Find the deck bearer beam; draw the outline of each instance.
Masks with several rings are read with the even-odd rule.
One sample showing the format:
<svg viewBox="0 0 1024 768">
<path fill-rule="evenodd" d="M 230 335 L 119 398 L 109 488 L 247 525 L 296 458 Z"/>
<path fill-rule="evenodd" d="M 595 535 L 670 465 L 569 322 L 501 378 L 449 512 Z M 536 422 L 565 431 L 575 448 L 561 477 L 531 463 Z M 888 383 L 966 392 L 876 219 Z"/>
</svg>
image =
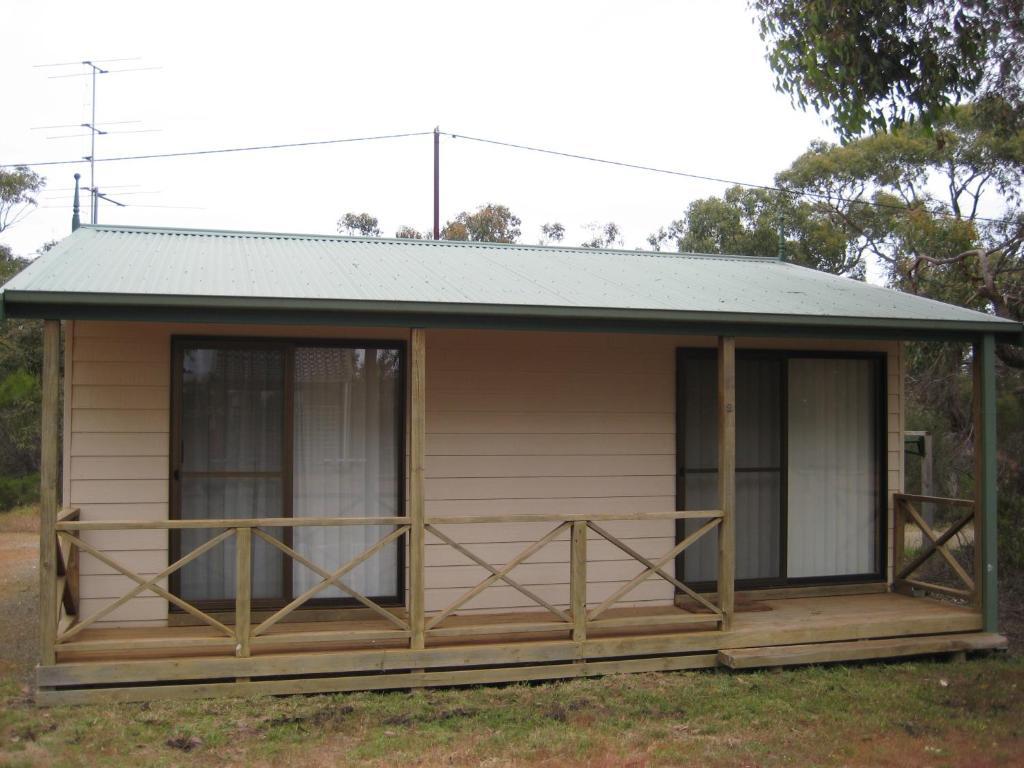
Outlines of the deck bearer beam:
<svg viewBox="0 0 1024 768">
<path fill-rule="evenodd" d="M 425 493 L 424 474 L 426 431 L 426 372 L 426 337 L 424 328 L 413 328 L 411 332 L 410 377 L 410 488 L 409 510 L 410 524 L 409 549 L 409 594 L 408 603 L 411 638 L 410 647 L 416 651 L 425 647 L 424 595 L 425 587 Z"/>
<path fill-rule="evenodd" d="M 735 337 L 719 337 L 718 352 L 718 431 L 719 459 L 718 465 L 719 497 L 722 516 L 718 532 L 718 565 L 717 582 L 723 629 L 727 630 L 731 627 L 734 611 L 735 541 L 735 467 L 736 463 L 735 416 Z"/>
<path fill-rule="evenodd" d="M 975 343 L 973 347 L 975 456 L 975 537 L 980 536 L 980 547 L 976 547 L 975 562 L 975 581 L 980 587 L 980 604 L 985 632 L 996 632 L 998 627 L 997 544 L 997 480 L 995 342 L 993 334 L 986 334 Z"/>
<path fill-rule="evenodd" d="M 40 574 L 39 612 L 40 618 L 40 664 L 47 665 L 55 663 L 55 647 L 57 628 L 58 597 L 57 592 L 57 542 L 55 529 L 58 509 L 58 443 L 60 431 L 59 413 L 60 343 L 60 320 L 45 320 L 43 326 L 43 345 L 40 476 L 40 552 L 39 556 Z"/>
</svg>

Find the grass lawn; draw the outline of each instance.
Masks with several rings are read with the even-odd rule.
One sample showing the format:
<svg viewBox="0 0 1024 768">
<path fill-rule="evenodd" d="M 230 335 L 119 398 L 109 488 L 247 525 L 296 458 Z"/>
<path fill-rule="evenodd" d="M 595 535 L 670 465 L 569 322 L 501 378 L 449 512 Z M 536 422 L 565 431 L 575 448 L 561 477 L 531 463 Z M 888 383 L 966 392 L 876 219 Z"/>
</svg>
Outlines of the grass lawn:
<svg viewBox="0 0 1024 768">
<path fill-rule="evenodd" d="M 737 673 L 706 671 L 619 676 L 551 683 L 418 691 L 111 705 L 37 709 L 31 701 L 29 683 L 34 655 L 36 570 L 29 547 L 34 521 L 32 510 L 0 515 L 0 715 L 0 766 L 357 766 L 680 766 L 1024 766 L 1024 656 L 1005 655 L 959 662 L 936 660 Z"/>
<path fill-rule="evenodd" d="M 637 675 L 533 685 L 399 692 L 36 709 L 12 681 L 5 682 L 0 727 L 0 764 L 16 766 L 326 765 L 647 766 L 693 765 L 710 766 L 1000 766 L 1024 764 L 1024 660 L 1004 657 L 954 663 L 937 661 L 734 674 L 711 671 Z"/>
</svg>

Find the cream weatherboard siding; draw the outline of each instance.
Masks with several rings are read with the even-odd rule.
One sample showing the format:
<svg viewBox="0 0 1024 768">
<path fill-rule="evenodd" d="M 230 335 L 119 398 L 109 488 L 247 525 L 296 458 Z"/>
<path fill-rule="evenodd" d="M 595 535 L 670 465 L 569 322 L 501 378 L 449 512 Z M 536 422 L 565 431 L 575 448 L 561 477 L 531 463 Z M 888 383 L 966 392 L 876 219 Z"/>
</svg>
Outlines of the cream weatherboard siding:
<svg viewBox="0 0 1024 768">
<path fill-rule="evenodd" d="M 681 346 L 713 346 L 713 338 L 610 334 L 430 330 L 427 335 L 427 434 L 426 489 L 428 515 L 478 515 L 540 512 L 617 513 L 672 510 L 675 503 L 675 349 Z M 70 338 L 70 425 L 65 462 L 67 502 L 82 509 L 83 519 L 165 519 L 168 515 L 171 336 L 214 335 L 408 339 L 404 329 L 182 325 L 78 321 L 66 324 Z M 902 487 L 902 401 L 900 348 L 897 344 L 741 339 L 739 347 L 888 350 L 889 491 Z M 487 575 L 485 571 L 428 533 L 426 557 L 427 611 L 439 611 Z M 554 527 L 548 523 L 446 525 L 443 531 L 498 567 Z M 168 563 L 166 532 L 90 532 L 87 540 L 142 576 L 158 574 Z M 515 569 L 514 578 L 556 605 L 568 603 L 568 543 L 564 536 Z M 640 565 L 591 533 L 589 548 L 589 601 L 600 601 L 642 570 Z M 82 615 L 89 616 L 130 589 L 134 583 L 86 555 L 81 566 Z M 652 559 L 674 544 L 673 521 L 611 522 L 606 528 Z M 140 595 L 107 617 L 106 625 L 164 624 L 168 605 L 161 597 Z M 463 607 L 467 611 L 527 610 L 537 607 L 512 587 L 493 585 Z M 661 580 L 648 580 L 629 595 L 624 604 L 667 603 L 673 598 L 672 587 Z"/>
</svg>

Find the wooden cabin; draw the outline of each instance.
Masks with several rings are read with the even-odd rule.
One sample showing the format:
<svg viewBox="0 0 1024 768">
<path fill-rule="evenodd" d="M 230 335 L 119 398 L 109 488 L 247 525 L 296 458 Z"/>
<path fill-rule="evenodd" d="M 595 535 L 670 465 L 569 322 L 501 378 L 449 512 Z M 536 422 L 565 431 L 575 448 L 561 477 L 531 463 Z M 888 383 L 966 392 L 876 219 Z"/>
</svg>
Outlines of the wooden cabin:
<svg viewBox="0 0 1024 768">
<path fill-rule="evenodd" d="M 1002 647 L 996 624 L 995 344 L 1021 342 L 1021 324 L 771 259 L 470 243 L 84 225 L 7 284 L 0 295 L 3 315 L 44 319 L 39 702 L 44 703 L 399 688 L 571 677 L 618 672 L 773 665 L 958 652 Z M 905 351 L 907 339 L 973 343 L 978 498 L 944 499 L 904 494 Z"/>
</svg>

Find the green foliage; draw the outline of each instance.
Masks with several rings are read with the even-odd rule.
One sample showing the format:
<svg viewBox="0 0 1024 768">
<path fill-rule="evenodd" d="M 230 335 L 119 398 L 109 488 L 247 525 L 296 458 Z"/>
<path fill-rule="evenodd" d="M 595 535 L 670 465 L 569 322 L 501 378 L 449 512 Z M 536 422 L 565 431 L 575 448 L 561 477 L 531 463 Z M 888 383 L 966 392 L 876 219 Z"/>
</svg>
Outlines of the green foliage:
<svg viewBox="0 0 1024 768">
<path fill-rule="evenodd" d="M 38 471 L 40 423 L 40 398 L 42 327 L 41 321 L 9 318 L 0 324 L 0 476 L 17 476 Z M 0 284 L 7 281 L 28 264 L 27 260 L 13 256 L 8 248 L 0 245 Z"/>
<path fill-rule="evenodd" d="M 489 203 L 480 207 L 473 213 L 461 212 L 454 219 L 447 222 L 441 232 L 441 239 L 446 240 L 506 243 L 515 243 L 521 234 L 521 220 L 504 205 Z"/>
<path fill-rule="evenodd" d="M 350 235 L 357 235 L 369 237 L 378 237 L 380 234 L 379 223 L 377 218 L 365 212 L 357 214 L 349 212 L 344 214 L 337 222 L 337 229 L 339 233 L 344 233 Z"/>
<path fill-rule="evenodd" d="M 559 243 L 564 239 L 565 231 L 565 226 L 558 222 L 546 223 L 541 226 L 541 231 L 542 235 L 541 242 L 542 245 L 552 243 Z"/>
<path fill-rule="evenodd" d="M 752 0 L 762 38 L 768 46 L 767 59 L 776 76 L 776 89 L 789 95 L 797 107 L 825 112 L 844 141 L 868 130 L 885 131 L 918 120 L 928 128 L 944 117 L 952 105 L 974 100 L 984 109 L 987 121 L 1002 130 L 1019 130 L 1024 116 L 1024 4 L 1019 0 L 861 0 Z"/>
<path fill-rule="evenodd" d="M 595 249 L 621 247 L 623 243 L 620 230 L 617 224 L 613 222 L 607 222 L 605 225 L 593 224 L 589 226 L 591 233 L 591 238 L 581 244 L 581 247 Z"/>
<path fill-rule="evenodd" d="M 20 166 L 9 169 L 0 168 L 0 233 L 24 217 L 36 204 L 35 196 L 45 185 L 45 179 L 25 166 Z"/>
<path fill-rule="evenodd" d="M 822 205 L 801 200 L 791 194 L 733 186 L 723 196 L 700 199 L 691 203 L 683 217 L 648 237 L 648 243 L 657 251 L 670 242 L 680 252 L 780 257 L 789 261 L 824 271 L 864 279 L 864 266 L 860 249 L 847 230 L 836 222 Z"/>
<path fill-rule="evenodd" d="M 424 234 L 412 227 L 403 224 L 396 232 L 395 237 L 399 239 L 414 239 L 416 240 L 427 239 Z"/>
<path fill-rule="evenodd" d="M 40 479 L 38 473 L 14 477 L 6 476 L 0 476 L 0 512 L 6 512 L 10 510 L 37 502 L 39 498 L 40 486 Z"/>
</svg>

